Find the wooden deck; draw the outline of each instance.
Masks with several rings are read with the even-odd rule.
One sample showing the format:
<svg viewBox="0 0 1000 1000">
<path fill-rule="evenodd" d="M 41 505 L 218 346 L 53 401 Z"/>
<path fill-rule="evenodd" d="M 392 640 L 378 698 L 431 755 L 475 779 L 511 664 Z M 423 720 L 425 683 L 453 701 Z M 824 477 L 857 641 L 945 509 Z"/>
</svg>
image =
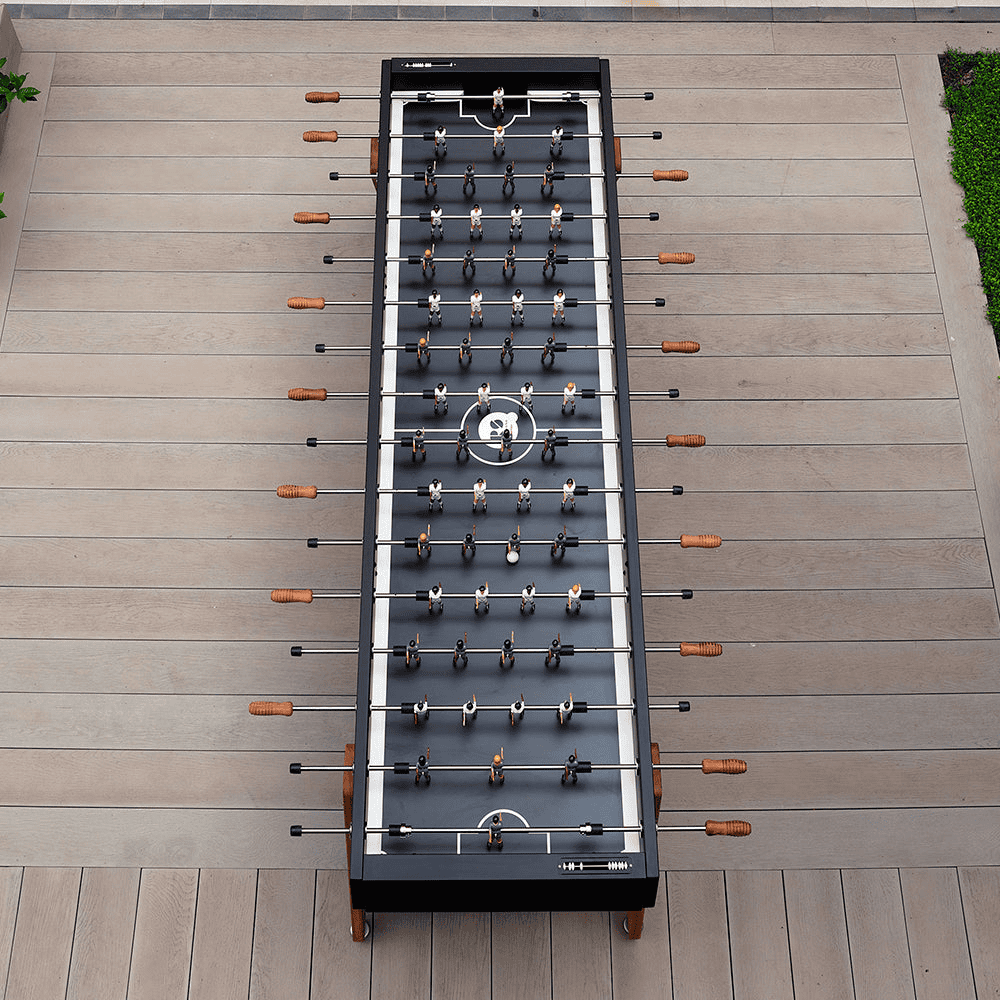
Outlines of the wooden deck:
<svg viewBox="0 0 1000 1000">
<path fill-rule="evenodd" d="M 289 313 L 289 294 L 369 298 L 370 271 L 324 269 L 321 254 L 372 247 L 370 223 L 293 227 L 296 209 L 362 214 L 374 204 L 367 180 L 326 187 L 328 169 L 367 171 L 366 140 L 317 149 L 299 135 L 320 123 L 368 134 L 376 102 L 306 106 L 305 89 L 376 90 L 382 56 L 470 52 L 468 27 L 440 24 L 15 21 L 38 104 L 13 108 L 0 160 L 8 219 L 0 224 L 0 437 L 5 735 L 0 750 L 0 978 L 7 1000 L 28 998 L 571 997 L 980 999 L 1000 992 L 1000 792 L 997 787 L 1000 619 L 991 565 L 1000 549 L 997 359 L 949 165 L 936 52 L 983 44 L 983 25 L 539 24 L 517 41 L 523 53 L 611 53 L 616 88 L 656 88 L 656 101 L 617 104 L 619 131 L 662 128 L 665 141 L 624 140 L 626 171 L 678 165 L 692 172 L 686 186 L 622 180 L 623 212 L 660 211 L 661 223 L 625 222 L 623 253 L 693 250 L 698 263 L 681 273 L 629 265 L 628 297 L 668 296 L 668 309 L 630 312 L 633 390 L 680 386 L 681 400 L 632 403 L 637 436 L 703 432 L 710 444 L 699 452 L 646 448 L 636 457 L 641 487 L 685 486 L 685 496 L 640 495 L 644 538 L 713 531 L 726 540 L 717 552 L 644 545 L 643 585 L 693 587 L 690 603 L 643 602 L 649 641 L 721 640 L 720 660 L 650 655 L 653 698 L 690 697 L 693 711 L 654 722 L 666 763 L 736 755 L 751 765 L 744 778 L 666 777 L 664 823 L 747 817 L 755 828 L 749 840 L 662 835 L 663 897 L 636 943 L 620 935 L 620 914 L 507 913 L 517 900 L 483 900 L 479 914 L 376 915 L 368 944 L 348 940 L 343 845 L 336 838 L 288 838 L 289 824 L 336 825 L 336 785 L 320 776 L 289 777 L 288 760 L 339 763 L 349 719 L 251 719 L 245 705 L 255 697 L 353 703 L 353 656 L 289 658 L 292 642 L 353 645 L 359 609 L 271 605 L 271 586 L 349 588 L 358 582 L 358 548 L 306 550 L 306 536 L 358 538 L 362 504 L 277 500 L 279 482 L 361 485 L 361 448 L 305 449 L 305 436 L 364 433 L 357 407 L 288 402 L 292 385 L 356 390 L 368 378 L 365 352 L 336 363 L 313 354 L 313 343 L 364 344 L 368 316 Z M 666 358 L 654 349 L 663 338 L 700 340 L 698 356 Z M 500 55 L 512 44 L 507 28 L 477 27 L 479 42 Z"/>
</svg>

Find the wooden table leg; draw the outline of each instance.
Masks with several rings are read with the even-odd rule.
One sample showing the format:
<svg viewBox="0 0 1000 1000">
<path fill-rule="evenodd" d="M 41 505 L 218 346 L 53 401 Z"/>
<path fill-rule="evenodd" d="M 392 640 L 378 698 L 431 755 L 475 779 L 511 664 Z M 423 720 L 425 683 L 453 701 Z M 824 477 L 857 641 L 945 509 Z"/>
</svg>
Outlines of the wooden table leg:
<svg viewBox="0 0 1000 1000">
<path fill-rule="evenodd" d="M 640 909 L 626 912 L 626 926 L 629 940 L 636 940 L 640 938 L 642 932 L 644 916 L 644 909 Z"/>
<path fill-rule="evenodd" d="M 343 809 L 345 826 L 352 826 L 353 792 L 353 771 L 345 771 L 343 781 Z M 352 904 L 351 911 L 351 921 L 352 939 L 357 942 L 363 941 L 366 936 L 366 924 L 364 910 L 354 908 Z M 355 745 L 351 743 L 345 745 L 345 753 L 344 764 L 353 767 L 355 754 Z M 348 880 L 350 880 L 351 837 L 349 833 L 346 837 L 347 867 Z"/>
</svg>

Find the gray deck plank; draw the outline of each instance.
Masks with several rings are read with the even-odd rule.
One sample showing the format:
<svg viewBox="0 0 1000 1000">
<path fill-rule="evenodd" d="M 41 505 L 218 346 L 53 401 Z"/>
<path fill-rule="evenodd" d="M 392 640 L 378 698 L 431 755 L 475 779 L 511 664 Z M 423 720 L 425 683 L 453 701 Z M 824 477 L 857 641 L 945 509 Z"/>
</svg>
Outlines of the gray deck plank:
<svg viewBox="0 0 1000 1000">
<path fill-rule="evenodd" d="M 491 949 L 492 997 L 504 1000 L 551 1000 L 553 995 L 551 973 L 552 967 L 551 914 L 546 912 L 515 912 L 493 912 L 491 928 Z"/>
<path fill-rule="evenodd" d="M 316 900 L 313 927 L 311 995 L 315 998 L 336 997 L 340 1000 L 369 1000 L 372 970 L 372 938 L 370 934 L 365 942 L 356 943 L 351 939 L 349 914 L 350 900 L 346 871 L 321 870 L 316 872 Z"/>
<path fill-rule="evenodd" d="M 310 993 L 310 968 L 312 948 L 312 932 L 316 885 L 316 873 L 310 870 L 294 871 L 284 870 L 261 870 L 258 874 L 249 993 L 250 1000 L 308 1000 Z"/>
<path fill-rule="evenodd" d="M 957 870 L 950 867 L 920 870 L 910 867 L 900 871 L 903 902 L 910 959 L 917 1000 L 944 1000 L 961 996 L 976 996 Z"/>
<path fill-rule="evenodd" d="M 996 929 L 998 925 L 998 907 L 1000 900 L 1000 869 L 977 867 L 973 868 L 960 868 L 958 873 L 965 925 L 967 931 L 974 979 L 978 997 L 989 997 L 992 992 L 995 996 L 1000 986 L 1000 952 L 996 947 Z"/>
<path fill-rule="evenodd" d="M 619 928 L 610 926 L 608 913 L 552 912 L 551 918 L 552 966 L 552 1000 L 601 1000 L 612 995 L 612 980 L 610 935 L 619 933 Z"/>
<path fill-rule="evenodd" d="M 25 869 L 20 885 L 20 892 L 6 981 L 6 997 L 10 1000 L 55 1000 L 64 998 L 68 980 L 74 929 L 80 891 L 81 871 L 67 864 L 63 867 Z M 5 831 L 9 837 L 13 832 L 7 827 Z"/>
<path fill-rule="evenodd" d="M 611 946 L 612 996 L 625 997 L 643 997 L 652 1000 L 673 1000 L 671 955 L 666 894 L 666 878 L 659 878 L 655 907 L 645 909 L 642 936 L 637 940 L 629 940 L 623 930 L 619 933 L 626 915 L 622 912 L 611 913 Z"/>
<path fill-rule="evenodd" d="M 128 1000 L 187 1000 L 189 987 L 191 954 L 198 887 L 198 871 L 189 869 L 144 868 L 140 880 L 128 988 Z"/>
<path fill-rule="evenodd" d="M 841 872 L 855 997 L 859 1000 L 914 1000 L 914 985 L 911 971 L 898 870 L 893 869 L 877 870 L 849 870 Z"/>
<path fill-rule="evenodd" d="M 707 995 L 723 1000 L 733 997 L 733 987 L 724 875 L 721 871 L 684 872 L 668 871 L 665 877 L 668 908 L 671 973 L 675 1000 L 699 1000 Z M 673 835 L 683 837 L 688 834 Z"/>
<path fill-rule="evenodd" d="M 206 869 L 199 872 L 198 892 L 191 959 L 191 976 L 189 1000 L 236 1000 L 248 996 L 258 872 L 252 869 Z"/>
<path fill-rule="evenodd" d="M 756 1000 L 765 996 L 772 1000 L 793 1000 L 793 991 L 783 879 L 781 871 L 744 872 L 730 871 L 725 874 L 726 899 L 733 981 L 734 1000 Z"/>
<path fill-rule="evenodd" d="M 19 901 L 23 876 L 23 869 L 19 867 L 2 867 L 0 871 L 0 982 L 7 983 Z"/>
<path fill-rule="evenodd" d="M 789 940 L 795 996 L 804 1000 L 843 1000 L 854 995 L 840 871 L 785 871 L 784 878 Z"/>
<path fill-rule="evenodd" d="M 487 912 L 465 912 L 461 913 L 434 913 L 432 928 L 431 979 L 430 1000 L 491 1000 L 492 988 L 490 971 L 492 958 L 491 943 L 491 914 Z"/>
<path fill-rule="evenodd" d="M 88 868 L 83 871 L 66 996 L 67 1000 L 126 1000 L 140 882 L 140 870 L 136 868 Z"/>
<path fill-rule="evenodd" d="M 396 994 L 412 997 L 428 997 L 431 991 L 432 913 L 383 913 L 373 915 L 372 974 L 371 989 L 372 995 L 378 997 Z"/>
</svg>

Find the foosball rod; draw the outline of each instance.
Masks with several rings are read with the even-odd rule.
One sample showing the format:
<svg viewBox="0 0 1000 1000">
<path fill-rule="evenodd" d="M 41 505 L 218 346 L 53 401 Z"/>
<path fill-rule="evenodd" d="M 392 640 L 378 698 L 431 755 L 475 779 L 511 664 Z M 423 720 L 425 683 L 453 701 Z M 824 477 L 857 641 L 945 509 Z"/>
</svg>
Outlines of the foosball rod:
<svg viewBox="0 0 1000 1000">
<path fill-rule="evenodd" d="M 677 646 L 645 647 L 645 652 L 676 652 L 683 656 L 694 655 L 705 657 L 714 657 L 722 654 L 722 644 L 707 642 L 682 642 Z M 632 647 L 593 647 L 561 646 L 561 656 L 570 656 L 580 653 L 632 653 Z M 341 649 L 327 648 L 305 648 L 301 646 L 292 646 L 290 652 L 291 656 L 300 656 L 310 654 L 340 654 L 357 655 L 359 651 L 358 647 Z M 423 648 L 420 653 L 439 654 L 455 653 L 454 648 Z M 470 653 L 489 653 L 495 655 L 499 651 L 495 648 L 469 648 L 464 651 Z M 549 651 L 548 647 L 522 649 L 518 652 L 531 653 L 544 653 Z M 387 654 L 395 652 L 394 648 L 373 648 L 371 652 L 375 654 Z"/>
<path fill-rule="evenodd" d="M 315 486 L 303 486 L 286 484 L 276 488 L 276 495 L 285 499 L 315 499 L 321 495 L 364 495 L 368 491 L 358 488 L 332 489 L 319 489 Z M 677 484 L 670 487 L 654 488 L 635 488 L 634 493 L 660 493 L 669 492 L 676 496 L 683 495 L 685 489 Z M 416 491 L 379 488 L 378 493 L 407 495 L 428 496 L 427 487 L 418 487 Z M 590 493 L 600 493 L 621 494 L 621 488 L 595 488 L 588 488 Z M 514 494 L 517 490 L 493 489 L 492 494 Z M 470 489 L 450 489 L 441 491 L 445 493 L 468 493 Z M 543 492 L 540 489 L 532 492 Z M 562 492 L 557 489 L 552 492 Z"/>
<path fill-rule="evenodd" d="M 294 213 L 293 221 L 300 224 L 328 224 L 333 221 L 377 221 L 373 214 L 361 215 L 339 215 L 333 216 L 329 213 L 321 213 L 301 211 Z M 430 212 L 422 212 L 417 215 L 388 213 L 378 220 L 406 220 L 430 223 Z M 562 221 L 607 219 L 606 213 L 563 213 Z M 618 220 L 638 220 L 659 221 L 659 212 L 636 214 L 618 214 Z M 341 177 L 355 179 L 370 179 L 371 174 L 341 174 L 335 172 L 330 175 L 330 180 L 336 180 Z M 536 220 L 551 219 L 549 214 L 522 214 L 522 220 Z M 483 213 L 483 220 L 509 220 L 509 214 L 492 215 Z M 443 220 L 468 220 L 468 215 L 442 215 Z M 571 214 L 572 218 L 566 219 Z"/>
<path fill-rule="evenodd" d="M 747 762 L 737 759 L 703 759 L 701 763 L 685 764 L 651 764 L 652 770 L 698 770 L 706 774 L 741 774 L 747 771 Z M 294 761 L 289 766 L 289 773 L 296 774 L 315 772 L 342 772 L 355 770 L 353 765 L 305 765 Z M 417 770 L 417 766 L 404 761 L 393 765 L 368 765 L 367 770 L 381 773 L 408 774 Z M 487 772 L 491 770 L 490 765 L 435 765 L 427 764 L 426 771 Z M 565 769 L 565 764 L 517 765 L 503 763 L 503 772 L 512 771 L 561 771 Z M 597 764 L 581 761 L 581 765 L 589 763 L 591 771 L 608 770 L 639 770 L 639 763 Z M 404 773 L 401 768 L 406 762 L 408 770 Z"/>
<path fill-rule="evenodd" d="M 655 439 L 632 439 L 631 444 L 635 446 L 658 446 L 695 448 L 704 446 L 706 439 L 701 435 L 692 435 L 666 435 L 665 440 Z M 350 439 L 329 439 L 307 438 L 306 445 L 310 447 L 327 446 L 347 446 L 368 445 L 369 441 Z M 552 447 L 567 447 L 572 444 L 622 444 L 621 438 L 573 438 L 567 441 L 558 442 Z M 455 446 L 454 430 L 431 428 L 431 432 L 439 429 L 441 433 L 450 433 L 453 437 L 437 439 L 424 439 L 424 445 L 448 445 Z M 379 438 L 376 444 L 410 447 L 413 443 L 412 439 L 404 436 L 403 438 Z M 519 438 L 515 440 L 518 445 L 531 444 L 545 444 L 546 438 Z M 562 436 L 573 430 L 587 430 L 587 428 L 567 428 L 562 431 Z M 596 487 L 589 492 L 600 492 Z M 536 492 L 546 492 L 540 489 Z"/>
<path fill-rule="evenodd" d="M 358 592 L 339 593 L 314 591 L 309 589 L 278 588 L 271 591 L 271 601 L 275 603 L 310 603 L 314 600 L 325 599 L 360 599 L 363 595 Z M 408 599 L 421 601 L 428 600 L 426 591 L 414 593 L 376 592 L 370 595 L 373 599 L 390 600 Z M 580 599 L 586 601 L 601 599 L 627 598 L 632 594 L 628 591 L 602 592 L 582 590 Z M 643 591 L 641 597 L 675 597 L 688 600 L 693 598 L 693 591 L 685 589 L 678 591 Z M 483 596 L 491 599 L 521 599 L 521 592 L 515 593 L 491 593 Z M 551 593 L 536 592 L 534 597 L 540 599 L 568 598 L 567 592 Z M 476 597 L 474 593 L 453 593 L 446 595 L 452 599 Z"/>
<path fill-rule="evenodd" d="M 312 91 L 305 94 L 305 101 L 309 103 L 338 103 L 343 100 L 381 100 L 381 94 L 349 95 L 335 91 L 331 92 Z M 579 101 L 581 92 L 565 91 L 561 92 L 553 91 L 544 93 L 504 94 L 505 100 L 527 100 L 550 101 L 560 96 L 564 101 Z M 450 103 L 460 100 L 493 100 L 493 94 L 476 95 L 454 92 L 454 96 L 442 96 L 441 100 Z M 639 99 L 650 101 L 654 99 L 654 92 L 642 92 L 628 93 L 611 91 L 611 99 Z M 434 103 L 438 96 L 433 92 L 427 92 L 417 92 L 417 103 Z M 451 67 L 455 64 L 450 63 L 432 63 L 431 66 L 438 65 Z M 389 96 L 396 98 L 403 93 L 412 92 L 393 92 Z"/>
<path fill-rule="evenodd" d="M 371 301 L 344 300 L 328 300 L 322 297 L 292 296 L 287 301 L 288 308 L 299 310 L 310 309 L 324 310 L 326 306 L 357 306 L 372 307 Z M 572 308 L 582 305 L 613 305 L 612 299 L 600 299 L 588 300 L 567 298 L 564 303 L 565 308 Z M 382 301 L 382 306 L 416 306 L 427 309 L 428 305 L 427 299 L 407 300 L 387 300 Z M 652 305 L 657 308 L 664 308 L 667 301 L 663 298 L 656 298 L 652 300 L 623 300 L 623 305 Z M 509 301 L 505 299 L 483 299 L 482 305 L 509 305 Z M 463 299 L 440 302 L 440 306 L 469 305 Z M 551 300 L 525 300 L 524 305 L 552 305 Z"/>
<path fill-rule="evenodd" d="M 697 353 L 701 346 L 694 342 L 677 342 L 677 346 L 672 346 L 666 350 L 654 345 L 627 345 L 628 354 L 645 350 L 655 350 L 664 353 Z M 557 342 L 555 346 L 555 353 L 564 353 L 568 351 L 616 351 L 619 347 L 614 344 L 606 344 L 592 345 Z M 315 353 L 348 352 L 359 352 L 370 353 L 372 345 L 337 345 L 315 344 Z M 417 343 L 409 344 L 380 345 L 377 349 L 384 353 L 393 352 L 416 353 Z M 454 343 L 432 347 L 428 345 L 425 349 L 428 353 L 455 350 L 458 345 Z M 515 348 L 521 351 L 543 350 L 547 345 L 542 344 L 517 344 Z M 495 349 L 497 344 L 477 347 L 478 351 Z M 671 393 L 676 390 L 666 390 Z M 688 345 L 694 345 L 694 349 Z"/>
<path fill-rule="evenodd" d="M 750 822 L 739 820 L 716 821 L 708 819 L 703 826 L 655 826 L 656 833 L 675 832 L 702 832 L 710 836 L 724 836 L 743 837 L 751 835 L 752 829 Z M 578 827 L 504 827 L 504 835 L 517 832 L 524 833 L 579 833 L 590 836 L 606 833 L 643 833 L 643 826 L 625 827 L 612 827 L 588 822 Z M 402 824 L 388 827 L 365 827 L 365 834 L 385 834 L 404 837 L 412 833 L 441 834 L 485 834 L 490 832 L 488 827 L 478 828 L 417 828 Z M 295 837 L 311 834 L 351 834 L 353 828 L 310 828 L 294 825 L 290 829 L 290 835 Z"/>
<path fill-rule="evenodd" d="M 309 130 L 303 134 L 303 139 L 308 142 L 323 141 L 335 142 L 341 139 L 357 139 L 372 140 L 372 133 L 346 133 L 333 130 L 329 131 Z M 414 139 L 432 142 L 434 137 L 433 131 L 416 133 L 394 132 L 389 134 L 389 140 Z M 477 133 L 449 133 L 446 139 L 476 139 L 489 140 L 494 132 L 486 129 Z M 655 130 L 651 132 L 619 133 L 614 138 L 644 138 L 658 141 L 662 139 L 662 131 Z M 566 130 L 563 134 L 564 142 L 578 139 L 603 138 L 603 132 L 573 132 Z M 511 136 L 520 139 L 551 139 L 551 133 L 513 133 L 505 132 L 504 137 Z M 331 138 L 305 138 L 318 135 Z"/>
<path fill-rule="evenodd" d="M 356 706 L 311 706 L 295 705 L 291 702 L 256 701 L 249 704 L 249 714 L 257 716 L 290 716 L 295 712 L 314 711 L 318 712 L 357 711 Z M 438 705 L 430 706 L 426 701 L 414 703 L 405 702 L 398 705 L 370 705 L 367 711 L 392 712 L 408 715 L 412 714 L 414 705 L 437 711 L 462 711 L 468 705 Z M 599 710 L 634 711 L 636 707 L 634 703 L 627 704 L 591 705 L 584 701 L 574 703 L 573 710 L 582 714 Z M 562 703 L 558 705 L 520 705 L 518 710 L 531 711 L 555 711 L 563 707 Z M 651 709 L 670 709 L 682 712 L 690 711 L 689 702 L 682 701 L 674 705 L 647 706 Z M 476 704 L 475 709 L 483 711 L 511 711 L 511 705 L 484 705 Z"/>
<path fill-rule="evenodd" d="M 638 544 L 676 544 L 684 548 L 719 548 L 723 542 L 720 536 L 708 534 L 696 535 L 682 534 L 678 539 L 640 539 Z M 307 547 L 314 548 L 325 546 L 355 546 L 364 544 L 364 539 L 334 540 L 311 538 L 307 540 Z M 623 537 L 614 539 L 586 539 L 576 538 L 570 547 L 577 547 L 581 545 L 624 545 L 627 540 Z M 414 547 L 417 540 L 415 536 L 411 544 L 409 539 L 376 539 L 375 545 Z M 462 539 L 438 540 L 429 538 L 424 544 L 428 546 L 461 546 L 467 544 Z M 519 539 L 517 543 L 521 546 L 551 546 L 552 539 Z M 509 540 L 485 540 L 475 539 L 476 546 L 504 546 L 509 544 Z M 532 493 L 560 493 L 560 490 L 539 490 Z"/>
<path fill-rule="evenodd" d="M 369 399 L 371 394 L 367 392 L 353 392 L 335 391 L 331 392 L 324 388 L 314 389 L 297 387 L 288 390 L 287 399 L 299 401 L 321 401 L 345 399 Z M 415 391 L 387 391 L 379 389 L 380 398 L 419 398 L 434 401 L 434 389 Z M 590 399 L 604 396 L 611 397 L 617 396 L 617 390 L 579 389 L 574 390 L 579 399 Z M 479 398 L 476 391 L 457 391 L 447 393 L 449 400 L 457 398 Z M 552 390 L 536 391 L 532 390 L 532 397 L 559 397 L 564 395 L 563 390 Z M 517 350 L 528 350 L 532 348 L 517 346 Z"/>
</svg>

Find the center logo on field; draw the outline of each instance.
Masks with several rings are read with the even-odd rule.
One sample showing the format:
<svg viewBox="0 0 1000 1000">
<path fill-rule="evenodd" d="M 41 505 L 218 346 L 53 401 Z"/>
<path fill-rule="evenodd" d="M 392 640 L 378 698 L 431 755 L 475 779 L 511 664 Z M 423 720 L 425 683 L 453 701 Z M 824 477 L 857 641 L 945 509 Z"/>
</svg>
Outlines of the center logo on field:
<svg viewBox="0 0 1000 1000">
<path fill-rule="evenodd" d="M 532 413 L 521 405 L 519 400 L 507 396 L 495 395 L 491 398 L 492 408 L 490 412 L 480 417 L 477 412 L 477 404 L 472 404 L 463 415 L 460 426 L 469 428 L 469 454 L 481 463 L 494 466 L 503 466 L 522 460 L 534 447 L 534 440 L 537 436 L 537 428 Z M 509 429 L 515 445 L 513 455 L 500 461 L 501 442 L 504 431 Z M 522 434 L 525 439 L 522 443 L 516 444 Z M 505 403 L 510 408 L 500 409 Z"/>
</svg>

